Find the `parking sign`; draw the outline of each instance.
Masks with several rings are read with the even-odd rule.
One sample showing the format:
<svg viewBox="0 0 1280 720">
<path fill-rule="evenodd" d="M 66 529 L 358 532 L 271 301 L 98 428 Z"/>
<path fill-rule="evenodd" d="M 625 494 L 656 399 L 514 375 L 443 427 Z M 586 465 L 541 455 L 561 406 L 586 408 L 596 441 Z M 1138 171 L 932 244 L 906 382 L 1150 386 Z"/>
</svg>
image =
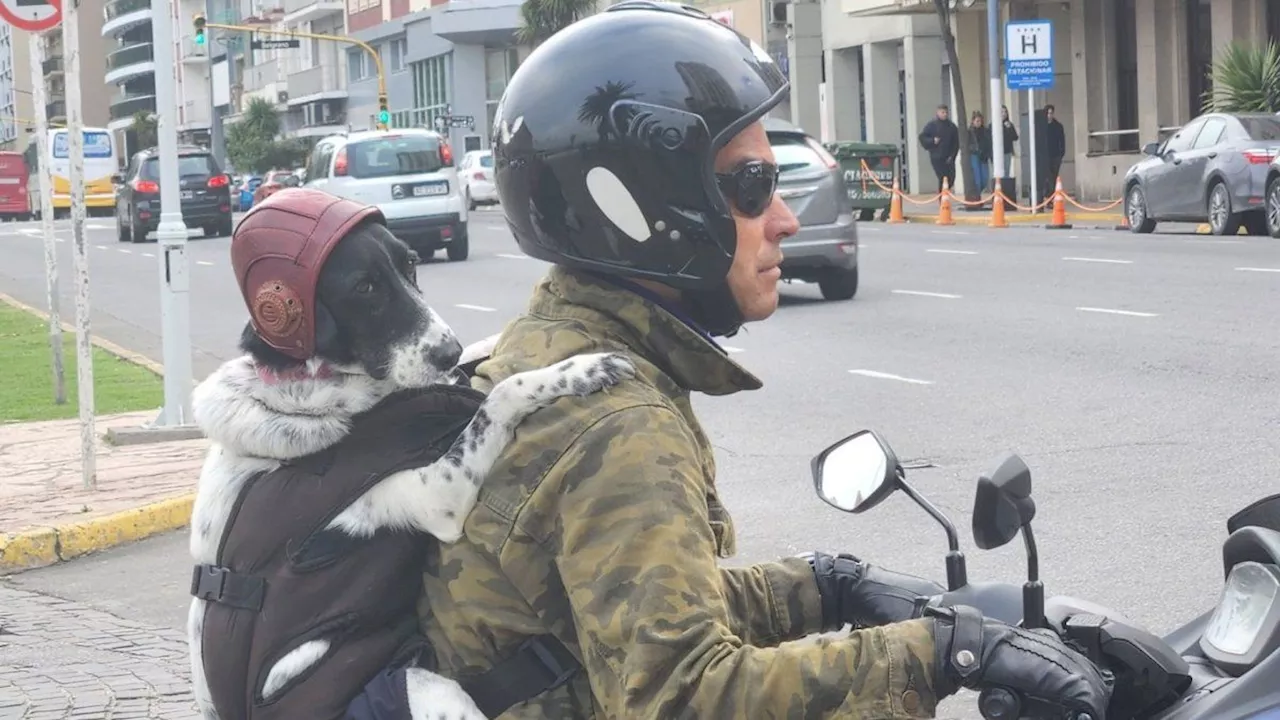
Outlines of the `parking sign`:
<svg viewBox="0 0 1280 720">
<path fill-rule="evenodd" d="M 1044 90 L 1054 87 L 1053 31 L 1052 22 L 1045 20 L 1009 22 L 1006 27 L 1006 83 L 1010 90 Z"/>
</svg>

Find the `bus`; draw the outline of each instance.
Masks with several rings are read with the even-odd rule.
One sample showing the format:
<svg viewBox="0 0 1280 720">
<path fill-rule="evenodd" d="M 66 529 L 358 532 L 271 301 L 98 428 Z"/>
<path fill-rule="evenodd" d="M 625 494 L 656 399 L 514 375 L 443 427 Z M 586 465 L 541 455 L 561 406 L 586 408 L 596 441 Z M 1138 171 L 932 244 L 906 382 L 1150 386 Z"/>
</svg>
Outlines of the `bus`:
<svg viewBox="0 0 1280 720">
<path fill-rule="evenodd" d="M 112 175 L 119 172 L 115 140 L 112 133 L 106 128 L 87 127 L 83 129 L 84 145 L 84 169 L 86 208 L 91 215 L 114 215 L 116 200 L 115 188 L 112 182 Z M 70 209 L 70 152 L 68 131 L 64 128 L 49 129 L 49 146 L 52 157 L 49 165 L 51 172 L 53 195 L 53 207 L 56 215 L 66 215 Z"/>
</svg>

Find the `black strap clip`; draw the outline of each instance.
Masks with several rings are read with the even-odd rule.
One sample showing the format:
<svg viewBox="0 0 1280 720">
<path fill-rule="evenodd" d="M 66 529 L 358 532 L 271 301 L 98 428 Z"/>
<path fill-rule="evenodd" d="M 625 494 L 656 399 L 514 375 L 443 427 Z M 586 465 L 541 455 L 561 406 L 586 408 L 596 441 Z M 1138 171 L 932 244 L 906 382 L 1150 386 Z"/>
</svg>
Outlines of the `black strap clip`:
<svg viewBox="0 0 1280 720">
<path fill-rule="evenodd" d="M 265 593 L 265 581 L 259 577 L 237 573 L 217 565 L 202 564 L 194 566 L 190 590 L 192 595 L 203 600 L 251 611 L 261 611 Z"/>
<path fill-rule="evenodd" d="M 497 717 L 512 707 L 563 685 L 581 669 L 579 662 L 558 639 L 550 635 L 531 637 L 523 643 L 512 656 L 500 662 L 484 673 L 460 679 L 460 684 L 487 717 Z"/>
</svg>

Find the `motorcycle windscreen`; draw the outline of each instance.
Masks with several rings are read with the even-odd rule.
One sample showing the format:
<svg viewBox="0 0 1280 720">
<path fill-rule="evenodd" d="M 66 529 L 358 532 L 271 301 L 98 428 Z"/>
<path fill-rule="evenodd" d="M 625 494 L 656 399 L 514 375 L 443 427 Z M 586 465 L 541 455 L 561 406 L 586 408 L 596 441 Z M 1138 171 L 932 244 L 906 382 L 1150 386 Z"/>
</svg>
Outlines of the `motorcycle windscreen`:
<svg viewBox="0 0 1280 720">
<path fill-rule="evenodd" d="M 1240 527 L 1260 527 L 1275 531 L 1280 533 L 1280 493 L 1259 500 L 1239 511 L 1228 520 L 1227 527 L 1229 534 L 1235 533 Z"/>
</svg>

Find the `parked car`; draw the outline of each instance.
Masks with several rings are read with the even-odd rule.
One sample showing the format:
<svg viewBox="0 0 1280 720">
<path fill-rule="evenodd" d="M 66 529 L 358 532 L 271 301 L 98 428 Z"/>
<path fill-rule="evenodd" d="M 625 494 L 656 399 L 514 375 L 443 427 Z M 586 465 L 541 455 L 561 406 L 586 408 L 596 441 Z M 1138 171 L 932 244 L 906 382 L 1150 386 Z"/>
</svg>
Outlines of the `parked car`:
<svg viewBox="0 0 1280 720">
<path fill-rule="evenodd" d="M 1274 238 L 1280 238 L 1280 154 L 1269 164 L 1266 181 L 1266 193 L 1264 205 L 1264 209 L 1268 234 Z"/>
<path fill-rule="evenodd" d="M 1268 225 L 1264 207 L 1268 184 L 1268 173 L 1280 151 L 1280 118 L 1268 113 L 1209 113 L 1193 119 L 1162 143 L 1148 143 L 1142 150 L 1147 157 L 1129 169 L 1124 182 L 1124 208 L 1132 233 L 1151 233 L 1160 221 L 1207 222 L 1215 235 L 1235 235 L 1242 225 L 1253 235 L 1267 234 Z"/>
<path fill-rule="evenodd" d="M 856 295 L 859 277 L 857 258 L 858 243 L 856 226 L 842 171 L 837 160 L 815 139 L 796 126 L 777 118 L 766 118 L 764 123 L 779 169 L 778 194 L 788 205 L 800 221 L 800 232 L 782 241 L 784 259 L 781 268 L 783 278 L 817 283 L 824 300 L 848 300 Z"/>
<path fill-rule="evenodd" d="M 358 132 L 326 137 L 316 145 L 308 163 L 306 186 L 363 203 L 376 205 L 382 212 L 391 231 L 415 249 L 422 259 L 430 258 L 437 249 L 445 248 L 449 261 L 463 261 L 469 256 L 468 211 L 450 146 L 441 134 L 425 129 L 396 129 Z"/>
<path fill-rule="evenodd" d="M 491 150 L 467 152 L 458 168 L 459 177 L 464 187 L 464 196 L 469 210 L 475 210 L 478 204 L 495 204 L 499 202 L 493 175 L 493 159 Z"/>
<path fill-rule="evenodd" d="M 285 187 L 298 187 L 303 183 L 293 171 L 281 170 L 272 170 L 267 173 L 252 193 L 252 201 L 251 206 L 256 205 Z"/>
<path fill-rule="evenodd" d="M 234 229 L 230 195 L 230 177 L 224 173 L 208 149 L 184 145 L 179 147 L 178 168 L 181 213 L 187 227 L 202 227 L 206 237 L 230 235 Z M 145 242 L 148 233 L 156 230 L 160 221 L 160 165 L 158 148 L 151 148 L 134 154 L 124 173 L 112 175 L 112 180 L 117 186 L 116 216 L 119 241 L 124 242 Z"/>
</svg>

